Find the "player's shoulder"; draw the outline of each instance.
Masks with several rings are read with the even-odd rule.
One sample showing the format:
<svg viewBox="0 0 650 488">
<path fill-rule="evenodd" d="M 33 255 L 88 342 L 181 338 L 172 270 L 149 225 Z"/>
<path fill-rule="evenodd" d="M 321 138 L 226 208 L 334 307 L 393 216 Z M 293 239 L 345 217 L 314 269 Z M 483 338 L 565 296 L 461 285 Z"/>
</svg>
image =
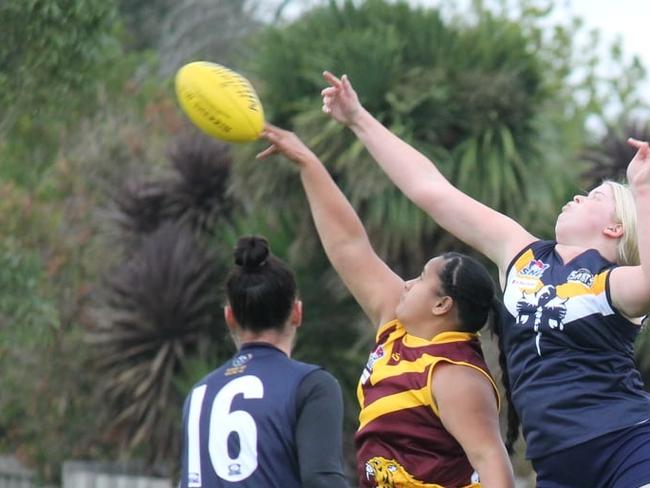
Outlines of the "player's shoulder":
<svg viewBox="0 0 650 488">
<path fill-rule="evenodd" d="M 302 380 L 298 388 L 299 395 L 306 396 L 326 397 L 331 396 L 337 396 L 341 395 L 342 389 L 336 377 L 325 369 L 319 368 L 308 373 Z"/>
</svg>

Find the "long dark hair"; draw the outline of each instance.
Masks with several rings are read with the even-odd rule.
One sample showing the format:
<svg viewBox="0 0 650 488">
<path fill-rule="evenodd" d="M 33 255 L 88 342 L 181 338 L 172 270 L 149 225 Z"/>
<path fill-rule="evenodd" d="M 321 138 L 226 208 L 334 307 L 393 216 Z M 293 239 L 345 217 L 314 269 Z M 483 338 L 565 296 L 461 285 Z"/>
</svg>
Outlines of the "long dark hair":
<svg viewBox="0 0 650 488">
<path fill-rule="evenodd" d="M 296 281 L 292 272 L 284 262 L 271 254 L 267 240 L 263 237 L 249 236 L 239 239 L 234 252 L 234 265 L 229 274 L 226 283 L 226 290 L 227 298 L 237 322 L 242 328 L 255 332 L 259 332 L 271 329 L 282 329 L 290 315 L 297 293 Z"/>
<path fill-rule="evenodd" d="M 453 299 L 457 307 L 461 330 L 468 332 L 476 332 L 487 324 L 490 331 L 498 337 L 499 351 L 499 364 L 502 371 L 501 379 L 504 389 L 507 405 L 507 427 L 505 444 L 508 453 L 512 454 L 514 444 L 518 437 L 520 420 L 513 405 L 503 342 L 499 333 L 503 317 L 503 305 L 497 294 L 497 289 L 487 269 L 477 260 L 464 254 L 451 252 L 441 255 L 445 262 L 440 274 L 440 278 L 444 292 Z"/>
</svg>

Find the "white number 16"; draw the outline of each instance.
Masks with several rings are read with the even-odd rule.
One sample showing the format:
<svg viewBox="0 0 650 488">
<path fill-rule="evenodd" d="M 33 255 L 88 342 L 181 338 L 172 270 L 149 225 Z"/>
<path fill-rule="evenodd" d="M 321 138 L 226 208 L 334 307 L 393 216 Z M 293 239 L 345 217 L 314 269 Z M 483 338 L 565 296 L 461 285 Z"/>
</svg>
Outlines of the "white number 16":
<svg viewBox="0 0 650 488">
<path fill-rule="evenodd" d="M 259 399 L 264 397 L 264 386 L 257 376 L 247 375 L 235 379 L 226 384 L 218 393 L 213 401 L 210 413 L 208 450 L 211 463 L 217 475 L 226 481 L 235 482 L 248 478 L 257 468 L 257 427 L 253 418 L 248 412 L 241 410 L 230 411 L 233 398 L 240 393 L 246 399 Z M 193 390 L 190 400 L 188 422 L 188 488 L 197 488 L 202 487 L 199 424 L 202 404 L 207 385 L 201 385 Z M 228 438 L 233 431 L 239 436 L 240 451 L 235 458 L 231 458 L 228 449 Z"/>
</svg>

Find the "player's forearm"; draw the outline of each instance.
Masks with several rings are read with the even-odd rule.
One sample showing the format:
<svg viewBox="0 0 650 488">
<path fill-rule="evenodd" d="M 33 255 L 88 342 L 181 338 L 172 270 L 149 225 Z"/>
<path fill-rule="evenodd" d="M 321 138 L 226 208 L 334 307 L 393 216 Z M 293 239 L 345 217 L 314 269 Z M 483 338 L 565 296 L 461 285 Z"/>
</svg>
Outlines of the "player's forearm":
<svg viewBox="0 0 650 488">
<path fill-rule="evenodd" d="M 504 466 L 495 466 L 494 468 L 480 473 L 481 488 L 514 488 L 514 480 L 511 470 L 510 472 L 506 471 Z"/>
<path fill-rule="evenodd" d="M 321 162 L 313 158 L 301 166 L 301 178 L 316 228 L 323 246 L 329 258 L 336 267 L 345 256 L 346 250 L 353 246 L 370 246 L 366 231 L 352 206 L 333 180 L 328 172 Z"/>
<path fill-rule="evenodd" d="M 429 212 L 431 209 L 431 202 L 437 193 L 442 193 L 451 185 L 430 160 L 416 149 L 395 135 L 363 108 L 361 113 L 350 126 L 354 133 L 363 143 L 373 157 L 395 185 L 412 201 L 421 208 L 426 206 Z"/>
<path fill-rule="evenodd" d="M 492 449 L 486 449 L 474 455 L 471 460 L 474 467 L 479 474 L 481 485 L 484 488 L 514 488 L 514 477 L 511 464 L 504 447 L 499 446 Z"/>
<path fill-rule="evenodd" d="M 647 301 L 645 305 L 645 313 L 650 313 L 650 184 L 644 184 L 633 187 L 633 191 L 637 215 L 637 224 L 639 253 L 640 261 L 646 286 L 649 292 Z"/>
</svg>

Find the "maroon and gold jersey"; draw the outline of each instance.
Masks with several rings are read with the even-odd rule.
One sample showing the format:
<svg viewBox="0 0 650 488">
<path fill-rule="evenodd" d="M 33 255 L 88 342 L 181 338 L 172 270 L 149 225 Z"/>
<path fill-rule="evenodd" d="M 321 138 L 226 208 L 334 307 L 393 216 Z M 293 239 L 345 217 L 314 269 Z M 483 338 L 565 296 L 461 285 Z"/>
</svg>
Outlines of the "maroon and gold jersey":
<svg viewBox="0 0 650 488">
<path fill-rule="evenodd" d="M 497 389 L 484 360 L 477 334 L 458 332 L 444 332 L 429 340 L 409 335 L 399 321 L 394 320 L 378 328 L 375 349 L 371 352 L 358 386 L 357 395 L 361 408 L 360 425 L 355 437 L 360 487 L 375 487 L 452 488 L 478 486 L 474 472 L 460 444 L 445 429 L 438 415 L 437 405 L 432 395 L 431 381 L 434 367 L 441 362 L 463 365 L 480 371 L 493 386 L 498 403 L 499 400 Z"/>
</svg>

